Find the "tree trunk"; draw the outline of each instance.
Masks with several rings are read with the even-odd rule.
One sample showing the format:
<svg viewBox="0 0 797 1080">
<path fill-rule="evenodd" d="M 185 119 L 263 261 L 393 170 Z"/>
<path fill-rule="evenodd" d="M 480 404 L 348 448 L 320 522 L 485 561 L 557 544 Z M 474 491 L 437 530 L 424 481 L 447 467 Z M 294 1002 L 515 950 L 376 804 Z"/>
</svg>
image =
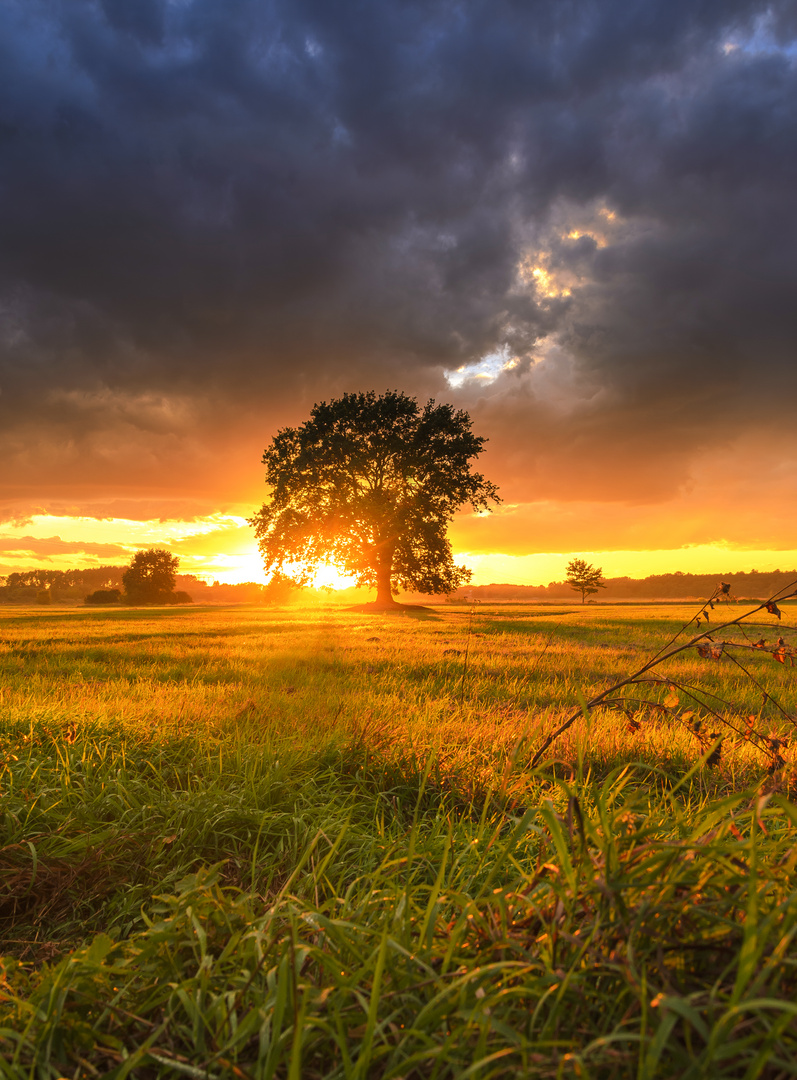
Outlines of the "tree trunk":
<svg viewBox="0 0 797 1080">
<path fill-rule="evenodd" d="M 396 602 L 393 597 L 391 586 L 393 552 L 384 550 L 377 553 L 376 569 L 377 583 L 377 596 L 376 603 L 380 606 L 394 606 Z"/>
</svg>

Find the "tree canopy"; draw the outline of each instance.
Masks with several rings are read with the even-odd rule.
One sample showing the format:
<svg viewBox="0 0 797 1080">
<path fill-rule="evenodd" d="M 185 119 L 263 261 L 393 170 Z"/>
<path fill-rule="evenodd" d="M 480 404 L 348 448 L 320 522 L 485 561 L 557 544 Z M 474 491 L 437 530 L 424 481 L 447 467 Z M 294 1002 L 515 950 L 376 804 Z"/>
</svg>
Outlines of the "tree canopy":
<svg viewBox="0 0 797 1080">
<path fill-rule="evenodd" d="M 473 434 L 469 414 L 431 400 L 424 406 L 396 390 L 377 396 L 374 392 L 346 394 L 339 399 L 314 405 L 309 420 L 300 427 L 280 429 L 263 455 L 271 498 L 251 520 L 267 570 L 287 574 L 306 585 L 320 563 L 330 562 L 354 577 L 359 585 L 377 588 L 377 604 L 389 605 L 398 587 L 430 593 L 448 593 L 471 578 L 468 569 L 454 564 L 446 530 L 455 511 L 467 503 L 478 511 L 499 500 L 496 487 L 471 468 L 471 461 L 482 453 L 486 440 Z"/>
<path fill-rule="evenodd" d="M 151 548 L 135 554 L 129 567 L 122 576 L 127 601 L 133 604 L 162 604 L 175 602 L 174 590 L 179 559 L 164 549 Z"/>
<path fill-rule="evenodd" d="M 602 580 L 602 568 L 598 568 L 579 558 L 575 558 L 567 565 L 567 582 L 575 591 L 581 592 L 583 604 L 587 595 L 595 594 L 601 588 L 606 588 L 606 584 Z"/>
</svg>

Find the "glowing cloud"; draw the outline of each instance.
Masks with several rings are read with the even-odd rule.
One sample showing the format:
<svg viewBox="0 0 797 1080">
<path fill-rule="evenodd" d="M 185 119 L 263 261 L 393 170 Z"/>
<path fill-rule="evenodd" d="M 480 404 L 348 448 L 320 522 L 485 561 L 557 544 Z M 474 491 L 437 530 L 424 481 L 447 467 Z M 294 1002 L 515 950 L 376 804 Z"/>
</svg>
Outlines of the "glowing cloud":
<svg viewBox="0 0 797 1080">
<path fill-rule="evenodd" d="M 464 365 L 453 372 L 446 372 L 446 379 L 451 387 L 458 388 L 469 382 L 476 382 L 486 385 L 495 381 L 502 373 L 513 370 L 518 364 L 518 358 L 511 356 L 509 347 L 505 345 L 500 349 L 486 355 L 479 360 L 471 364 Z"/>
</svg>

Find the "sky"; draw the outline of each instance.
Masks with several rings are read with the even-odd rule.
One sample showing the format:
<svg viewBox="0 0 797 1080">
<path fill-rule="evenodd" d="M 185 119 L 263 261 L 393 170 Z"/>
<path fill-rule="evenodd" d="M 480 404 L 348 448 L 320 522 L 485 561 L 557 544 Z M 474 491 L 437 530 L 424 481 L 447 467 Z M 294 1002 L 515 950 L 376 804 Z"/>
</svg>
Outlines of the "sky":
<svg viewBox="0 0 797 1080">
<path fill-rule="evenodd" d="M 259 580 L 261 569 L 248 519 L 266 497 L 261 454 L 279 428 L 303 423 L 315 402 L 362 390 L 395 390 L 465 408 L 488 443 L 477 468 L 499 486 L 504 503 L 489 517 L 459 513 L 449 531 L 457 560 L 474 568 L 474 583 L 560 581 L 571 556 L 588 557 L 609 575 L 797 568 L 797 4 L 723 0 L 382 0 L 6 0 L 0 7 L 0 571 L 125 563 L 141 547 L 169 546 L 186 571 L 214 580 Z"/>
</svg>

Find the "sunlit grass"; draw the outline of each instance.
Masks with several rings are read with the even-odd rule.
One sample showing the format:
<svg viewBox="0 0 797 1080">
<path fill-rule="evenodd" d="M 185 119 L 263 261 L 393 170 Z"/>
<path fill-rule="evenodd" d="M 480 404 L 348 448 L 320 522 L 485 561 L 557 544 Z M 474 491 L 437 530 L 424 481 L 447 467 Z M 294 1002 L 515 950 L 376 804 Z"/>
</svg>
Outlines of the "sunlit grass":
<svg viewBox="0 0 797 1080">
<path fill-rule="evenodd" d="M 185 612 L 14 614 L 4 619 L 0 651 L 0 690 L 6 722 L 112 726 L 123 730 L 236 737 L 244 724 L 249 739 L 272 744 L 325 747 L 366 728 L 382 753 L 427 753 L 432 749 L 447 758 L 486 753 L 486 769 L 519 737 L 532 742 L 581 701 L 633 669 L 693 613 L 690 608 L 479 608 L 476 613 L 445 606 L 416 616 L 388 617 L 341 611 L 204 610 Z M 630 736 L 623 716 L 605 711 L 574 727 L 556 746 L 556 755 L 572 762 L 580 751 L 598 768 L 640 757 L 655 763 L 692 763 L 696 750 L 693 737 L 682 727 L 652 722 L 637 740 Z M 732 701 L 737 712 L 761 714 L 762 691 L 729 664 L 706 663 L 693 652 L 670 661 L 661 674 Z M 779 667 L 765 654 L 747 661 L 761 686 L 793 707 L 795 670 Z M 762 762 L 749 743 L 729 747 L 724 760 L 734 779 Z M 785 720 L 770 705 L 760 720 L 773 735 L 782 732 Z"/>
<path fill-rule="evenodd" d="M 338 610 L 1 611 L 0 616 L 0 781 L 3 846 L 0 855 L 0 926 L 7 960 L 0 1014 L 0 1076 L 113 1075 L 445 1077 L 462 1076 L 768 1076 L 794 1075 L 795 811 L 750 743 L 729 740 L 718 767 L 708 769 L 690 732 L 659 719 L 632 736 L 621 714 L 596 711 L 565 732 L 542 769 L 528 770 L 529 757 L 552 723 L 655 651 L 692 612 L 687 608 L 444 608 L 389 617 Z M 761 692 L 728 667 L 689 655 L 673 661 L 669 677 L 709 687 L 741 709 L 761 710 Z M 752 654 L 754 676 L 794 714 L 794 671 Z M 777 731 L 787 723 L 769 707 L 761 720 Z"/>
</svg>

